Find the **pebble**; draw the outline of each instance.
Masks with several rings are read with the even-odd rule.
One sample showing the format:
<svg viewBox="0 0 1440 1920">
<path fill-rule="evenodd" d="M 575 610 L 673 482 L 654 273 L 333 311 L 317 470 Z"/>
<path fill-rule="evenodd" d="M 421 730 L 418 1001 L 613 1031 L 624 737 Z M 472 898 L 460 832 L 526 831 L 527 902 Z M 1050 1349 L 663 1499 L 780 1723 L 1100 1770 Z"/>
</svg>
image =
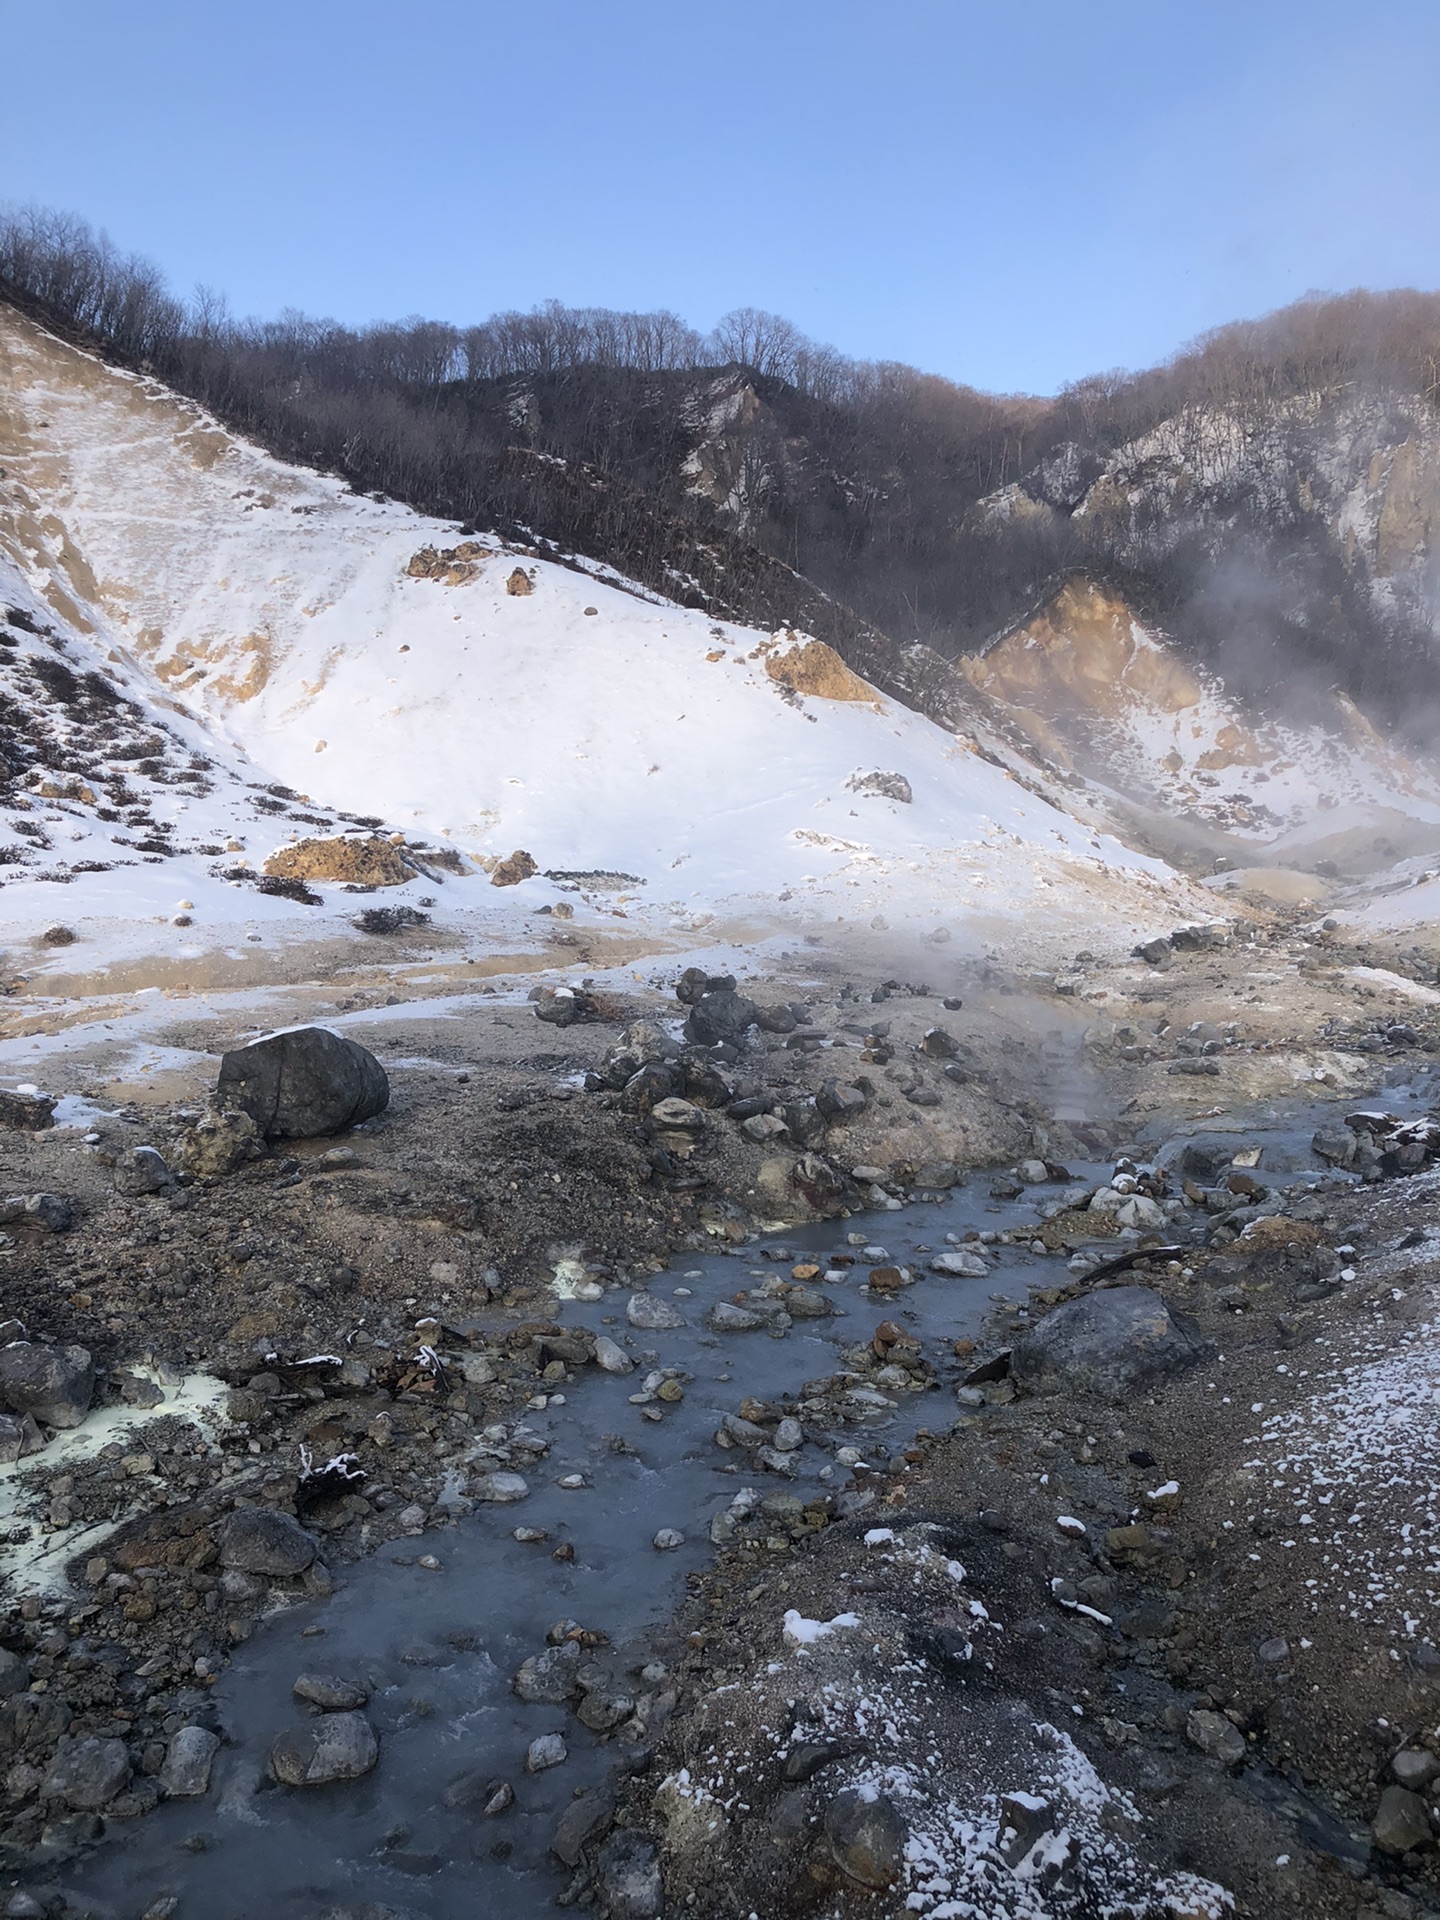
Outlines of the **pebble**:
<svg viewBox="0 0 1440 1920">
<path fill-rule="evenodd" d="M 538 1737 L 530 1743 L 525 1755 L 524 1770 L 532 1774 L 541 1772 L 564 1763 L 568 1757 L 568 1750 L 563 1737 L 558 1733 L 550 1733 Z"/>
<path fill-rule="evenodd" d="M 586 1477 L 580 1473 L 572 1473 L 560 1477 L 555 1484 L 561 1488 L 567 1490 L 580 1490 L 586 1488 L 588 1484 Z"/>
<path fill-rule="evenodd" d="M 602 1371 L 616 1375 L 625 1375 L 634 1370 L 635 1363 L 615 1341 L 607 1336 L 601 1335 L 596 1339 L 595 1362 Z"/>
<path fill-rule="evenodd" d="M 426 1554 L 419 1557 L 417 1564 L 420 1568 L 429 1571 L 442 1570 L 442 1563 L 438 1557 L 432 1554 Z"/>
<path fill-rule="evenodd" d="M 667 1527 L 656 1531 L 652 1544 L 657 1551 L 669 1551 L 678 1549 L 685 1544 L 685 1535 L 676 1529 Z"/>
<path fill-rule="evenodd" d="M 688 1323 L 683 1313 L 659 1297 L 646 1293 L 636 1293 L 631 1295 L 627 1305 L 626 1318 L 631 1326 L 648 1331 L 672 1330 L 685 1327 Z"/>
<path fill-rule="evenodd" d="M 471 1483 L 470 1490 L 475 1499 L 496 1504 L 514 1503 L 528 1498 L 529 1490 L 528 1483 L 518 1474 L 506 1472 L 495 1472 L 477 1476 Z"/>
<path fill-rule="evenodd" d="M 376 1766 L 379 1750 L 377 1736 L 367 1720 L 358 1712 L 325 1713 L 309 1723 L 283 1732 L 272 1744 L 269 1758 L 272 1775 L 284 1785 L 310 1787 L 364 1776 Z"/>
<path fill-rule="evenodd" d="M 369 1700 L 369 1690 L 364 1686 L 338 1675 L 307 1672 L 296 1678 L 292 1690 L 294 1696 L 325 1711 L 350 1711 L 362 1708 Z"/>
<path fill-rule="evenodd" d="M 523 1544 L 530 1544 L 541 1543 L 547 1540 L 549 1536 L 545 1529 L 521 1526 L 514 1529 L 511 1537 L 516 1541 Z"/>
</svg>

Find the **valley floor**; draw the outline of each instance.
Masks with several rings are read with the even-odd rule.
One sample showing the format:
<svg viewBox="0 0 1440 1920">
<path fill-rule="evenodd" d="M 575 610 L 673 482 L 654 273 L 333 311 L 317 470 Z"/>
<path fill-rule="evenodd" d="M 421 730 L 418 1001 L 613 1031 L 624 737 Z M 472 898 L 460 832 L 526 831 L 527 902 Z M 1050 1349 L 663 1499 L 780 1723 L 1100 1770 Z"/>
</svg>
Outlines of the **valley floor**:
<svg viewBox="0 0 1440 1920">
<path fill-rule="evenodd" d="M 3 1001 L 0 1076 L 10 1118 L 39 1092 L 58 1100 L 51 1127 L 0 1131 L 0 1193 L 57 1195 L 62 1216 L 12 1210 L 0 1252 L 4 1312 L 34 1335 L 94 1356 L 97 1408 L 77 1433 L 1 1469 L 3 1861 L 23 1913 L 118 1913 L 93 1865 L 163 1798 L 167 1742 L 192 1723 L 227 1736 L 226 1667 L 279 1607 L 313 1602 L 391 1542 L 449 1557 L 489 1474 L 515 1466 L 523 1423 L 595 1362 L 570 1329 L 577 1300 L 627 1340 L 614 1311 L 689 1254 L 773 1247 L 777 1232 L 844 1244 L 847 1218 L 913 1220 L 976 1169 L 996 1170 L 1005 1242 L 961 1242 L 1026 1272 L 956 1346 L 932 1313 L 914 1336 L 900 1267 L 849 1295 L 848 1372 L 737 1415 L 772 1446 L 781 1415 L 823 1428 L 846 1379 L 911 1366 L 926 1426 L 903 1448 L 836 1462 L 823 1500 L 741 1510 L 654 1647 L 647 1717 L 601 1729 L 623 1766 L 609 1786 L 593 1778 L 555 1845 L 569 1878 L 533 1884 L 620 1917 L 665 1911 L 703 1916 L 1052 1914 L 1418 1916 L 1438 1897 L 1423 1794 L 1440 1765 L 1433 1480 L 1434 1178 L 1423 1171 L 1358 1182 L 1312 1155 L 1310 1135 L 1361 1103 L 1423 1112 L 1440 1036 L 1435 954 L 1395 938 L 1254 908 L 1219 930 L 1150 943 L 1144 955 L 1036 950 L 1034 965 L 927 951 L 943 978 L 868 945 L 755 943 L 755 926 L 707 927 L 703 952 L 620 926 L 491 945 L 418 931 L 384 946 L 316 942 L 255 967 L 223 955 L 172 980 L 146 961 L 89 976 L 58 952 Z M 1115 1284 L 1151 1284 L 1206 1349 L 1198 1367 L 1115 1400 L 1014 1390 L 1002 1355 L 1086 1283 L 1085 1217 L 1045 1211 L 1071 1166 L 1148 1165 L 1168 1142 L 1172 1209 L 1150 1242 L 1108 1229 L 1102 1253 L 1141 1257 Z M 220 1051 L 276 1027 L 318 1021 L 363 1042 L 390 1075 L 390 1108 L 343 1139 L 300 1140 L 230 1165 L 201 1123 Z M 695 1119 L 667 1125 L 632 1078 L 649 1036 L 677 1034 L 684 967 L 737 975 L 772 1027 L 683 1083 Z M 225 1516 L 245 1502 L 300 1516 L 324 1556 L 287 1577 L 221 1567 Z M 1180 1173 L 1175 1142 L 1256 1144 L 1268 1207 Z M 55 1753 L 86 1738 L 123 1744 L 128 1784 L 106 1803 L 56 1788 Z M 1317 1502 L 1346 1506 L 1344 1548 L 1304 1550 Z M 125 1193 L 138 1145 L 192 1176 Z M 832 1086 L 861 1088 L 864 1105 L 836 1114 Z M 1033 1189 L 1003 1171 L 1040 1160 Z"/>
</svg>

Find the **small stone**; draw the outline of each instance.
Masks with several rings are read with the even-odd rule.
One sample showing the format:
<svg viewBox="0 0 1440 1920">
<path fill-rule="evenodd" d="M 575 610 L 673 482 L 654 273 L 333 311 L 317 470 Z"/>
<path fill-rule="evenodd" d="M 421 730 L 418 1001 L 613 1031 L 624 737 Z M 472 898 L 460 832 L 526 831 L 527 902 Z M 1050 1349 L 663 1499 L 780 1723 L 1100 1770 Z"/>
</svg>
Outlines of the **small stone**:
<svg viewBox="0 0 1440 1920">
<path fill-rule="evenodd" d="M 685 1545 L 685 1536 L 679 1530 L 667 1527 L 656 1531 L 652 1544 L 657 1551 L 673 1551 Z"/>
<path fill-rule="evenodd" d="M 1207 1709 L 1197 1709 L 1188 1715 L 1185 1725 L 1185 1737 L 1198 1751 L 1228 1767 L 1238 1765 L 1246 1755 L 1246 1743 L 1242 1734 L 1223 1714 Z"/>
<path fill-rule="evenodd" d="M 1397 1854 L 1432 1845 L 1433 1839 L 1425 1801 L 1416 1793 L 1394 1784 L 1383 1789 L 1372 1825 L 1377 1845 L 1387 1852 Z"/>
<path fill-rule="evenodd" d="M 514 1790 L 506 1780 L 477 1771 L 460 1775 L 443 1793 L 441 1802 L 450 1809 L 476 1812 L 483 1818 L 494 1818 L 514 1804 L 515 1798 Z"/>
<path fill-rule="evenodd" d="M 170 1798 L 201 1797 L 208 1791 L 212 1762 L 220 1743 L 218 1735 L 207 1728 L 191 1725 L 177 1729 L 166 1746 L 165 1757 L 158 1777 L 160 1786 Z"/>
<path fill-rule="evenodd" d="M 529 1744 L 524 1761 L 524 1771 L 532 1774 L 541 1772 L 562 1764 L 568 1759 L 568 1749 L 562 1734 L 550 1733 L 538 1737 Z"/>
<path fill-rule="evenodd" d="M 522 1664 L 512 1679 L 512 1689 L 519 1698 L 529 1704 L 563 1705 L 574 1699 L 580 1690 L 578 1676 L 582 1651 L 577 1642 L 567 1640 L 528 1658 Z"/>
<path fill-rule="evenodd" d="M 759 1314 L 730 1302 L 721 1301 L 713 1305 L 707 1317 L 707 1324 L 713 1332 L 739 1332 L 757 1330 L 767 1324 L 765 1319 Z"/>
<path fill-rule="evenodd" d="M 600 1849 L 596 1864 L 596 1882 L 608 1920 L 657 1920 L 664 1907 L 664 1891 L 657 1844 L 650 1836 L 635 1828 L 624 1828 L 611 1834 Z"/>
<path fill-rule="evenodd" d="M 935 1257 L 930 1263 L 930 1271 L 949 1277 L 984 1278 L 989 1276 L 991 1270 L 989 1264 L 977 1253 L 961 1249 L 953 1249 Z"/>
<path fill-rule="evenodd" d="M 277 1737 L 270 1750 L 269 1763 L 272 1774 L 280 1783 L 301 1788 L 362 1777 L 375 1767 L 379 1751 L 378 1740 L 369 1722 L 358 1712 L 326 1713 Z"/>
<path fill-rule="evenodd" d="M 778 1422 L 772 1441 L 773 1448 L 782 1453 L 792 1452 L 804 1445 L 804 1433 L 800 1422 L 792 1417 L 787 1417 Z"/>
<path fill-rule="evenodd" d="M 370 1697 L 368 1687 L 337 1675 L 306 1672 L 295 1680 L 292 1690 L 295 1697 L 328 1712 L 356 1710 L 366 1705 Z"/>
<path fill-rule="evenodd" d="M 1426 1749 L 1402 1748 L 1391 1759 L 1391 1770 L 1397 1783 L 1411 1792 L 1420 1793 L 1440 1775 L 1440 1760 Z"/>
<path fill-rule="evenodd" d="M 529 1485 L 521 1475 L 508 1472 L 494 1472 L 477 1476 L 470 1484 L 470 1492 L 477 1500 L 497 1504 L 507 1504 L 519 1502 L 528 1497 Z"/>
<path fill-rule="evenodd" d="M 596 1338 L 594 1361 L 602 1371 L 614 1375 L 625 1375 L 634 1370 L 635 1363 L 619 1344 L 608 1336 L 602 1335 Z"/>
<path fill-rule="evenodd" d="M 129 1196 L 139 1196 L 159 1192 L 169 1182 L 169 1171 L 161 1154 L 151 1146 L 141 1145 L 122 1151 L 117 1157 L 113 1171 L 113 1184 L 118 1193 Z"/>
<path fill-rule="evenodd" d="M 637 1292 L 631 1295 L 627 1305 L 626 1316 L 630 1326 L 647 1331 L 673 1330 L 684 1327 L 688 1324 L 684 1315 L 677 1309 L 653 1294 Z"/>
</svg>

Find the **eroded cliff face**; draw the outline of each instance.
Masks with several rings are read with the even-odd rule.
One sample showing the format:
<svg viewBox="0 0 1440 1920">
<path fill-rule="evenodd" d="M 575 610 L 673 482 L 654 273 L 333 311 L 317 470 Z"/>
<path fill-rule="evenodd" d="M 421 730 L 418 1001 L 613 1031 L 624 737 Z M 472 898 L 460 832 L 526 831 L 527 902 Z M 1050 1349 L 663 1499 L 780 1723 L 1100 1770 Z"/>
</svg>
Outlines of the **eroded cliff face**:
<svg viewBox="0 0 1440 1920">
<path fill-rule="evenodd" d="M 1117 592 L 1076 575 L 1041 610 L 976 656 L 961 658 L 957 672 L 992 713 L 1005 716 L 1054 765 L 1175 817 L 1258 844 L 1287 842 L 1292 857 L 1302 857 L 1308 845 L 1370 821 L 1407 819 L 1429 833 L 1440 819 L 1440 784 L 1428 763 L 1389 744 L 1344 696 L 1326 694 L 1304 726 L 1264 718 L 1230 694 L 1220 679 L 1187 659 L 1171 639 L 1143 621 Z M 1374 855 L 1383 864 L 1387 842 L 1381 833 Z"/>
</svg>

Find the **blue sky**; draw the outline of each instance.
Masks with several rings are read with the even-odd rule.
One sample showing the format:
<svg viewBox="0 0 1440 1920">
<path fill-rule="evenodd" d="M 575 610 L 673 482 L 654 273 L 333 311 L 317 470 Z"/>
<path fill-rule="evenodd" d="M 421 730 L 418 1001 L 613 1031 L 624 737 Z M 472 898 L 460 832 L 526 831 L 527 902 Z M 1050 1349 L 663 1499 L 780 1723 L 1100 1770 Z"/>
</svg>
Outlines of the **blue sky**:
<svg viewBox="0 0 1440 1920">
<path fill-rule="evenodd" d="M 767 306 L 854 356 L 901 359 L 988 388 L 1045 392 L 1089 371 L 1156 362 L 1203 328 L 1280 305 L 1311 289 L 1440 284 L 1440 8 L 1431 0 L 1190 0 L 938 4 L 938 0 L 710 0 L 525 0 L 345 0 L 0 0 L 6 83 L 0 198 L 75 210 L 161 264 L 180 291 L 211 284 L 242 314 L 293 307 L 355 321 L 420 313 L 462 322 L 542 300 L 673 310 L 704 327 L 733 305 Z"/>
</svg>

